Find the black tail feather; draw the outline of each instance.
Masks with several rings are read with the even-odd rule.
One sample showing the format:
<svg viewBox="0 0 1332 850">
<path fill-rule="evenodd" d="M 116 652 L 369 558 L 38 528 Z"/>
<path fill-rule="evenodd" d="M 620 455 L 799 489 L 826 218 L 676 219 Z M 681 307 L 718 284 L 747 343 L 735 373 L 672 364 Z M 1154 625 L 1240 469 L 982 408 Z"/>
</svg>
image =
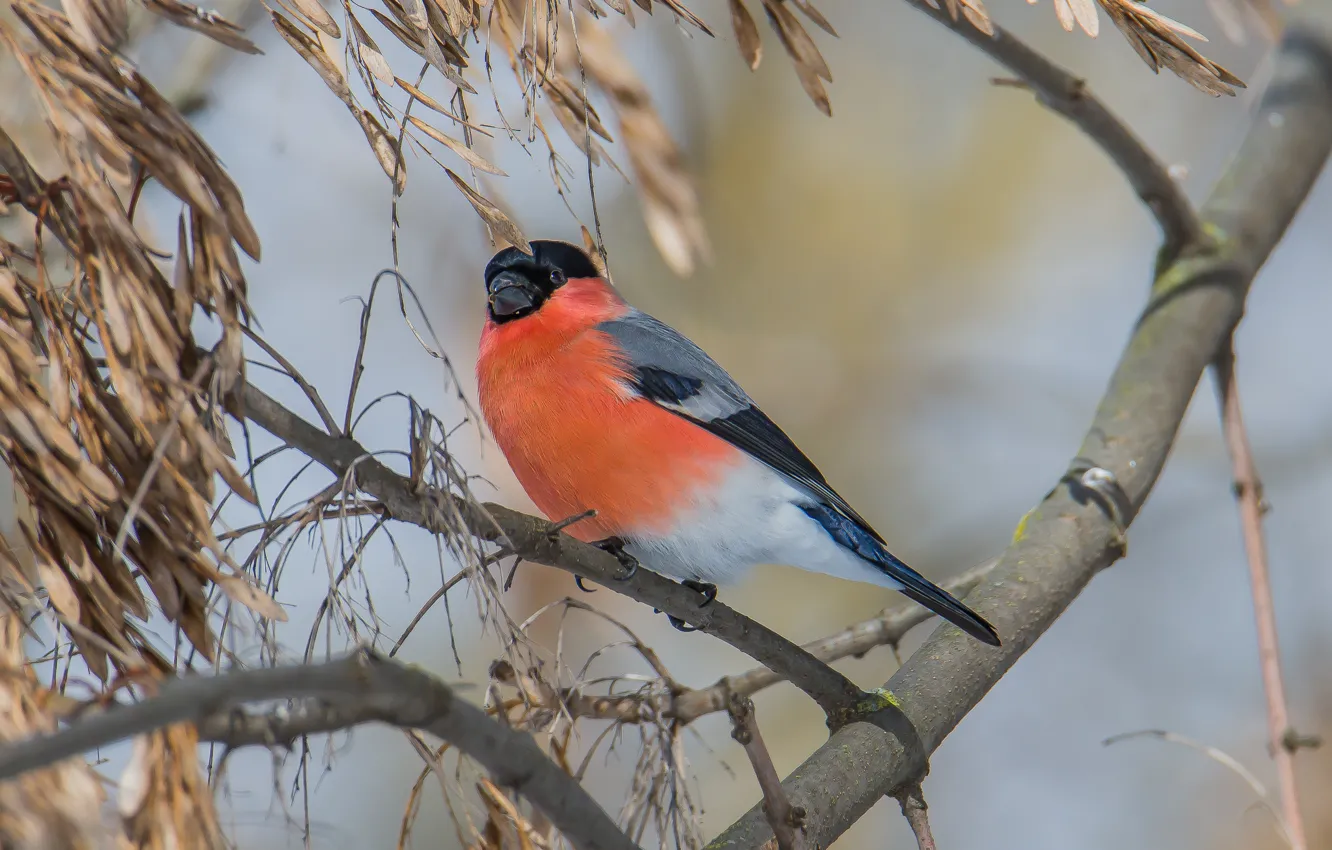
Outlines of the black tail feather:
<svg viewBox="0 0 1332 850">
<path fill-rule="evenodd" d="M 992 646 L 1001 646 L 1001 641 L 993 626 L 947 592 L 925 578 L 889 552 L 878 538 L 862 524 L 821 502 L 812 502 L 797 505 L 838 543 L 881 571 L 899 585 L 902 594 L 952 623 L 974 638 Z"/>
<path fill-rule="evenodd" d="M 947 592 L 908 568 L 898 568 L 889 568 L 890 575 L 903 584 L 901 593 L 956 626 L 969 635 L 991 646 L 1001 646 L 1001 640 L 995 628 L 988 622 Z"/>
</svg>

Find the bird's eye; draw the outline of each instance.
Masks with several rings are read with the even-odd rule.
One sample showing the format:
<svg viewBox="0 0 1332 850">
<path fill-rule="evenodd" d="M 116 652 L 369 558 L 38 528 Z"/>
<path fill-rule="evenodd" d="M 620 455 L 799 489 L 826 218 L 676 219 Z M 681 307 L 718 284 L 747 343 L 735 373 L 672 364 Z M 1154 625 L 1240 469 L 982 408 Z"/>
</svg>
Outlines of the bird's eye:
<svg viewBox="0 0 1332 850">
<path fill-rule="evenodd" d="M 553 269 L 550 274 L 550 280 L 553 285 L 557 287 L 563 285 L 567 279 L 565 273 L 559 269 Z"/>
</svg>

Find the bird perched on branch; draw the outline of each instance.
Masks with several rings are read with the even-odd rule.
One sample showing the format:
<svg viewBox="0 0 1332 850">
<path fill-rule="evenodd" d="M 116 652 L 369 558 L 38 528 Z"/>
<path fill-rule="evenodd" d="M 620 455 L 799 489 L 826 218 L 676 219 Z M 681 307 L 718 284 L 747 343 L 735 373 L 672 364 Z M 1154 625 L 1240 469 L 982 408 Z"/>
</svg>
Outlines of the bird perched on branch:
<svg viewBox="0 0 1332 850">
<path fill-rule="evenodd" d="M 616 554 L 629 577 L 639 564 L 679 580 L 712 601 L 718 584 L 736 580 L 753 564 L 778 563 L 897 590 L 989 645 L 1001 644 L 991 624 L 890 553 L 881 537 L 829 484 L 816 467 L 716 361 L 674 329 L 627 304 L 580 248 L 559 241 L 532 241 L 532 256 L 512 247 L 495 254 L 484 271 L 489 305 L 477 363 L 480 407 L 494 437 L 532 501 L 552 521 L 596 511 L 566 528 L 570 535 Z"/>
</svg>

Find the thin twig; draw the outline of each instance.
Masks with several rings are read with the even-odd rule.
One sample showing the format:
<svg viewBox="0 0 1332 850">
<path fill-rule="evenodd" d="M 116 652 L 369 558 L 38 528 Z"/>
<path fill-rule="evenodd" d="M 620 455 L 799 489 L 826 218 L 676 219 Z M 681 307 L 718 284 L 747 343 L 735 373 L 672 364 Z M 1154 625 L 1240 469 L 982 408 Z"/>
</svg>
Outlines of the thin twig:
<svg viewBox="0 0 1332 850">
<path fill-rule="evenodd" d="M 727 707 L 732 723 L 732 736 L 744 749 L 754 771 L 763 795 L 763 809 L 774 832 L 779 850 L 804 850 L 803 824 L 806 814 L 803 808 L 793 807 L 787 797 L 757 725 L 753 702 L 747 697 L 732 694 Z"/>
<path fill-rule="evenodd" d="M 904 786 L 892 795 L 898 800 L 902 812 L 916 839 L 918 850 L 938 850 L 933 836 L 927 815 L 928 809 L 919 781 Z"/>
<path fill-rule="evenodd" d="M 314 408 L 328 432 L 339 437 L 341 432 L 336 421 L 315 388 L 308 381 L 280 352 L 253 330 L 247 326 L 242 325 L 240 330 L 274 360 L 279 366 L 284 374 L 297 384 Z"/>
<path fill-rule="evenodd" d="M 364 360 L 368 341 L 371 315 L 375 298 L 380 280 L 387 274 L 392 274 L 392 270 L 384 270 L 375 275 L 369 293 L 363 303 L 359 324 L 358 344 L 354 359 L 345 410 L 345 420 L 342 432 L 351 435 L 357 420 L 355 409 L 355 402 L 361 379 L 365 371 Z M 326 428 L 330 434 L 337 434 L 336 429 Z M 394 215 L 394 227 L 396 231 L 396 205 Z M 393 199 L 393 205 L 397 203 L 396 192 Z M 408 110 L 414 101 L 409 99 Z M 395 164 L 395 169 L 401 166 Z"/>
<path fill-rule="evenodd" d="M 0 780 L 5 780 L 115 742 L 183 722 L 198 722 L 201 740 L 236 747 L 288 744 L 303 735 L 335 731 L 373 722 L 426 731 L 450 743 L 485 767 L 500 785 L 515 788 L 554 823 L 574 846 L 586 850 L 638 850 L 572 776 L 557 767 L 528 735 L 498 723 L 479 708 L 456 698 L 448 685 L 418 668 L 405 666 L 365 649 L 343 659 L 323 664 L 267 668 L 180 679 L 163 684 L 158 694 L 131 705 L 120 704 L 75 721 L 61 731 L 0 746 Z M 297 699 L 297 706 L 255 715 L 237 709 L 245 703 Z"/>
<path fill-rule="evenodd" d="M 448 593 L 451 589 L 468 576 L 468 570 L 464 569 L 456 573 L 432 594 L 409 623 L 388 653 L 389 657 L 395 657 L 417 626 L 434 605 Z M 499 559 L 494 556 L 489 556 L 486 562 Z M 488 564 L 484 563 L 480 566 L 483 568 Z"/>
<path fill-rule="evenodd" d="M 1221 765 L 1241 779 L 1256 796 L 1258 805 L 1266 811 L 1272 819 L 1286 845 L 1293 848 L 1290 833 L 1280 814 L 1275 810 L 1265 787 L 1258 778 L 1234 757 L 1220 749 L 1182 735 L 1165 730 L 1149 729 L 1117 734 L 1102 741 L 1102 746 L 1110 746 L 1126 740 L 1149 737 L 1195 750 Z"/>
<path fill-rule="evenodd" d="M 1264 511 L 1263 490 L 1243 420 L 1234 370 L 1233 338 L 1224 346 L 1213 366 L 1224 436 L 1231 461 L 1234 492 L 1238 504 L 1254 607 L 1261 672 L 1266 695 L 1270 752 L 1276 763 L 1281 807 L 1292 850 L 1305 850 L 1308 845 L 1300 808 L 1294 761 L 1294 748 L 1288 745 L 1291 729 L 1281 667 L 1276 618 L 1262 520 Z"/>
</svg>

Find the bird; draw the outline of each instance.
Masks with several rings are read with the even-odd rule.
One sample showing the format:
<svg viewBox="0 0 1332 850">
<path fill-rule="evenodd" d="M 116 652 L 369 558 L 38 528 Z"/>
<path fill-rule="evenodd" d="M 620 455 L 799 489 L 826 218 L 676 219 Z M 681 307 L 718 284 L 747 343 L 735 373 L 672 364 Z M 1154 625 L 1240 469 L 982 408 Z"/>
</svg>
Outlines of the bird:
<svg viewBox="0 0 1332 850">
<path fill-rule="evenodd" d="M 533 240 L 530 254 L 513 245 L 497 252 L 485 267 L 486 319 L 480 336 L 477 366 L 479 408 L 491 434 L 532 503 L 551 521 L 569 520 L 565 532 L 616 555 L 627 579 L 641 564 L 704 595 L 703 606 L 716 599 L 718 584 L 732 584 L 758 564 L 779 564 L 897 590 L 985 644 L 1002 645 L 993 625 L 891 553 L 881 535 L 830 485 L 823 474 L 717 362 L 674 328 L 629 304 L 580 247 L 561 241 Z"/>
</svg>

